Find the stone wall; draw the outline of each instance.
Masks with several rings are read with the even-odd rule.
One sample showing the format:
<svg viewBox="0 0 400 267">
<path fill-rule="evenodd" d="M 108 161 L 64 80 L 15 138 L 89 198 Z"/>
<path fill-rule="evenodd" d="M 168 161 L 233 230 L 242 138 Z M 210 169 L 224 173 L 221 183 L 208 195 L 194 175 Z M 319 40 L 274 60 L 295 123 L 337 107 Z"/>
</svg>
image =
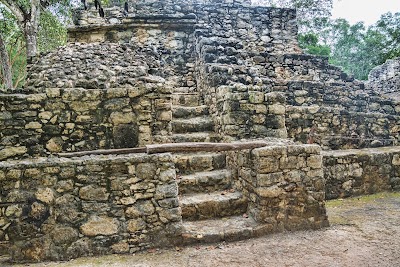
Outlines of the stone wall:
<svg viewBox="0 0 400 267">
<path fill-rule="evenodd" d="M 276 145 L 237 153 L 236 158 L 231 159 L 232 164 L 237 166 L 237 173 L 239 185 L 249 200 L 249 212 L 257 221 L 267 225 L 270 232 L 288 230 L 311 229 L 318 229 L 329 225 L 324 204 L 325 196 L 325 181 L 322 169 L 322 159 L 320 147 L 315 145 L 285 145 L 277 143 Z"/>
<path fill-rule="evenodd" d="M 97 89 L 67 88 L 58 89 L 54 88 L 42 89 L 28 94 L 24 91 L 20 93 L 0 94 L 0 160 L 43 155 L 57 152 L 115 148 L 136 147 L 151 143 L 165 141 L 170 134 L 171 110 L 171 100 L 170 89 L 157 84 L 144 84 L 134 87 L 125 88 Z"/>
<path fill-rule="evenodd" d="M 350 112 L 344 109 L 324 107 L 315 105 L 313 106 L 290 106 L 286 107 L 286 125 L 288 132 L 288 137 L 295 141 L 306 143 L 313 143 L 321 145 L 325 150 L 334 149 L 343 149 L 373 147 L 388 146 L 398 145 L 400 136 L 399 127 L 399 117 L 397 116 L 380 113 L 366 112 Z"/>
<path fill-rule="evenodd" d="M 371 70 L 368 77 L 368 84 L 371 89 L 375 91 L 379 94 L 391 99 L 398 101 L 400 100 L 400 94 L 399 96 L 400 86 L 400 57 L 395 59 L 388 60 L 382 65 L 378 66 Z"/>
<path fill-rule="evenodd" d="M 333 199 L 374 193 L 391 190 L 400 190 L 400 147 L 384 147 L 382 148 L 353 150 L 333 151 L 326 151 L 322 153 L 323 157 L 324 175 L 326 182 L 326 199 Z"/>
<path fill-rule="evenodd" d="M 181 234 L 181 210 L 178 205 L 176 176 L 172 156 L 168 154 L 148 155 L 138 154 L 121 156 L 97 156 L 69 159 L 40 158 L 32 160 L 0 162 L 0 202 L 5 202 L 9 205 L 0 208 L 0 242 L 6 240 L 10 241 L 10 251 L 13 261 L 65 260 L 82 256 L 116 253 L 131 253 L 161 244 L 165 246 L 165 239 L 172 240 Z"/>
<path fill-rule="evenodd" d="M 285 51 L 290 52 L 299 51 L 296 37 L 297 31 L 296 10 L 265 7 L 250 7 L 250 1 L 182 1 L 155 1 L 142 0 L 129 2 L 130 10 L 127 16 L 123 16 L 123 8 L 118 6 L 105 9 L 105 19 L 100 18 L 93 6 L 87 10 L 77 10 L 75 21 L 76 27 L 69 29 L 70 41 L 84 40 L 94 41 L 96 36 L 102 40 L 116 41 L 121 40 L 127 41 L 129 36 L 135 36 L 127 29 L 142 28 L 156 28 L 173 31 L 177 29 L 192 29 L 192 33 L 198 32 L 203 35 L 228 38 L 230 37 L 239 39 L 248 51 L 270 52 L 274 51 L 281 52 Z M 121 29 L 126 33 L 118 33 Z"/>
</svg>

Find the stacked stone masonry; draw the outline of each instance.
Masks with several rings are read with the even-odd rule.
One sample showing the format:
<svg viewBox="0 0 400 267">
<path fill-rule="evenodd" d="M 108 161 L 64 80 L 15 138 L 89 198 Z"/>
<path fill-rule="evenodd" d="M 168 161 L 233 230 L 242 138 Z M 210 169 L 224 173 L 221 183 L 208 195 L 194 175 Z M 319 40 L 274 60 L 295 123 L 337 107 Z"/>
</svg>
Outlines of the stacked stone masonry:
<svg viewBox="0 0 400 267">
<path fill-rule="evenodd" d="M 372 90 L 374 90 L 379 93 L 391 99 L 400 100 L 399 94 L 400 82 L 400 58 L 396 58 L 388 61 L 384 64 L 380 66 L 375 67 L 370 73 L 368 79 L 368 84 Z"/>
<path fill-rule="evenodd" d="M 374 148 L 355 150 L 355 149 L 339 151 L 325 151 L 322 153 L 323 157 L 324 175 L 326 182 L 326 199 L 332 199 L 371 194 L 384 191 L 400 189 L 400 174 L 399 170 L 400 160 L 400 147 L 386 147 L 384 148 Z"/>
<path fill-rule="evenodd" d="M 340 152 L 321 152 L 321 150 L 379 147 L 397 144 L 400 137 L 399 113 L 400 103 L 387 96 L 399 89 L 392 61 L 371 74 L 372 79 L 367 85 L 350 77 L 338 68 L 329 65 L 327 58 L 305 55 L 297 45 L 296 10 L 251 6 L 249 1 L 227 0 L 159 1 L 128 1 L 130 12 L 124 16 L 122 6 L 105 8 L 105 18 L 100 18 L 90 0 L 88 10 L 78 9 L 74 18 L 75 26 L 69 29 L 69 44 L 53 52 L 41 55 L 29 64 L 26 89 L 0 93 L 0 248 L 9 247 L 13 261 L 64 260 L 81 256 L 114 253 L 129 253 L 157 246 L 174 245 L 237 240 L 285 230 L 316 229 L 329 225 L 324 204 L 325 197 L 332 198 L 399 189 L 398 149 L 352 150 Z M 69 159 L 57 157 L 56 153 L 103 149 L 138 147 L 154 143 L 244 140 L 261 139 L 271 141 L 265 147 L 228 153 L 142 154 L 85 157 Z"/>
<path fill-rule="evenodd" d="M 172 155 L 164 154 L 150 156 L 138 154 L 122 156 L 95 156 L 71 159 L 59 159 L 41 158 L 30 160 L 0 162 L 1 202 L 10 203 L 10 205 L 1 208 L 0 217 L 1 225 L 0 232 L 1 240 L 11 240 L 10 252 L 14 261 L 65 260 L 82 256 L 96 255 L 108 253 L 130 253 L 160 244 L 168 238 L 179 236 L 181 229 L 181 210 L 178 203 L 178 190 Z"/>
</svg>

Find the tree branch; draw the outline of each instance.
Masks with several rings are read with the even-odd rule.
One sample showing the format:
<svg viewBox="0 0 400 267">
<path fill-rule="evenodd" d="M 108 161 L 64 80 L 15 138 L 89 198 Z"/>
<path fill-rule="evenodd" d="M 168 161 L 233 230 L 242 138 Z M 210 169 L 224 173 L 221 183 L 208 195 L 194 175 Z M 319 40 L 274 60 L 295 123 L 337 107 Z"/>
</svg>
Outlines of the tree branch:
<svg viewBox="0 0 400 267">
<path fill-rule="evenodd" d="M 27 14 L 26 11 L 13 0 L 0 0 L 16 17 L 19 23 L 22 24 L 24 21 Z"/>
</svg>

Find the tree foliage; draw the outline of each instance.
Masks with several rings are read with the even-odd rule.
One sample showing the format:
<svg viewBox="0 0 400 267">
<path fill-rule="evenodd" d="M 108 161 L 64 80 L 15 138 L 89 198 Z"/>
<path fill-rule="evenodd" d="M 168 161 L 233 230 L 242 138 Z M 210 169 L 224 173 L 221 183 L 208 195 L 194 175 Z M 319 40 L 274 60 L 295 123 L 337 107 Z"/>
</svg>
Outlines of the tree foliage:
<svg viewBox="0 0 400 267">
<path fill-rule="evenodd" d="M 66 43 L 66 29 L 65 25 L 70 16 L 71 4 L 70 0 L 0 0 L 0 34 L 5 42 L 12 74 L 12 87 L 20 87 L 24 81 L 27 58 L 43 51 L 48 51 Z M 4 87 L 4 69 L 0 74 L 0 88 Z"/>
<path fill-rule="evenodd" d="M 322 55 L 321 50 L 324 47 L 329 47 L 331 52 L 329 53 L 330 63 L 341 67 L 347 72 L 354 75 L 356 78 L 364 80 L 368 78 L 369 71 L 376 66 L 383 64 L 386 60 L 400 56 L 400 13 L 388 13 L 381 16 L 380 20 L 371 26 L 367 27 L 361 22 L 352 25 L 347 21 L 343 19 L 331 20 L 327 20 L 320 24 L 317 29 L 310 29 L 310 33 L 299 35 L 299 43 L 306 53 Z"/>
<path fill-rule="evenodd" d="M 297 10 L 297 18 L 299 26 L 300 32 L 308 32 L 310 28 L 313 28 L 319 21 L 330 17 L 333 6 L 333 0 L 252 0 L 252 4 L 255 5 L 268 6 L 284 8 L 293 8 Z"/>
</svg>

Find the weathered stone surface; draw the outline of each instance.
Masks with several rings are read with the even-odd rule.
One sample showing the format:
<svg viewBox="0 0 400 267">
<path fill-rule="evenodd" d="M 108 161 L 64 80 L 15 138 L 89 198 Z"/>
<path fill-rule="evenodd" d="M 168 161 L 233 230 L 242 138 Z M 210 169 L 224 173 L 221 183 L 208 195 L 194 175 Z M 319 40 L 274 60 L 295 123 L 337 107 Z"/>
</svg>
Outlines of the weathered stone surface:
<svg viewBox="0 0 400 267">
<path fill-rule="evenodd" d="M 397 163 L 400 153 L 399 147 L 387 147 L 385 148 L 380 148 L 356 150 L 347 150 L 327 152 L 323 152 L 323 163 L 324 177 L 326 181 L 326 198 L 331 199 L 355 196 L 366 194 L 370 194 L 390 190 L 397 190 L 399 187 L 398 179 L 394 179 L 400 172 Z M 385 165 L 385 162 L 390 163 Z"/>
<path fill-rule="evenodd" d="M 112 218 L 106 217 L 91 216 L 87 222 L 83 224 L 80 228 L 81 233 L 86 236 L 93 237 L 91 236 L 106 235 L 112 235 L 117 233 L 118 231 L 119 223 L 116 219 Z"/>
<path fill-rule="evenodd" d="M 37 199 L 47 204 L 52 204 L 54 200 L 54 194 L 52 189 L 48 188 L 40 188 L 35 194 L 36 199 Z"/>
<path fill-rule="evenodd" d="M 104 201 L 108 200 L 109 194 L 105 188 L 98 187 L 91 185 L 90 185 L 80 189 L 79 194 L 80 197 L 85 200 L 96 201 Z"/>
<path fill-rule="evenodd" d="M 12 158 L 14 157 L 23 155 L 28 151 L 26 147 L 22 146 L 23 147 L 13 147 L 5 148 L 1 150 L 0 151 L 0 160 L 4 160 L 8 158 Z"/>
<path fill-rule="evenodd" d="M 127 155 L 94 156 L 70 159 L 64 158 L 40 158 L 32 160 L 24 160 L 22 165 L 19 161 L 0 161 L 0 182 L 8 185 L 2 188 L 6 197 L 4 200 L 12 203 L 5 208 L 0 209 L 0 242 L 8 241 L 15 261 L 29 261 L 58 260 L 74 258 L 79 256 L 108 253 L 128 253 L 131 249 L 140 250 L 148 248 L 154 233 L 173 228 L 172 224 L 179 222 L 177 190 L 173 160 L 171 155 L 167 154 L 156 155 L 133 154 Z M 166 189 L 173 183 L 176 189 L 170 198 L 156 192 L 156 185 L 162 189 L 165 182 Z M 35 248 L 31 246 L 39 237 L 42 243 Z M 172 239 L 180 233 L 166 231 Z M 152 174 L 145 173 L 149 166 L 153 169 Z M 164 173 L 165 179 L 160 179 L 160 174 Z M 164 195 L 169 195 L 170 190 L 166 190 Z M 131 185 L 137 189 L 131 190 Z M 140 239 L 135 239 L 136 233 Z M 52 184 L 47 177 L 51 177 Z M 30 182 L 25 186 L 26 181 Z M 113 185 L 114 180 L 117 185 Z"/>
<path fill-rule="evenodd" d="M 60 226 L 56 226 L 51 232 L 50 235 L 53 241 L 56 245 L 63 245 L 70 244 L 75 241 L 77 240 L 79 235 L 77 230 L 71 227 Z"/>
</svg>

